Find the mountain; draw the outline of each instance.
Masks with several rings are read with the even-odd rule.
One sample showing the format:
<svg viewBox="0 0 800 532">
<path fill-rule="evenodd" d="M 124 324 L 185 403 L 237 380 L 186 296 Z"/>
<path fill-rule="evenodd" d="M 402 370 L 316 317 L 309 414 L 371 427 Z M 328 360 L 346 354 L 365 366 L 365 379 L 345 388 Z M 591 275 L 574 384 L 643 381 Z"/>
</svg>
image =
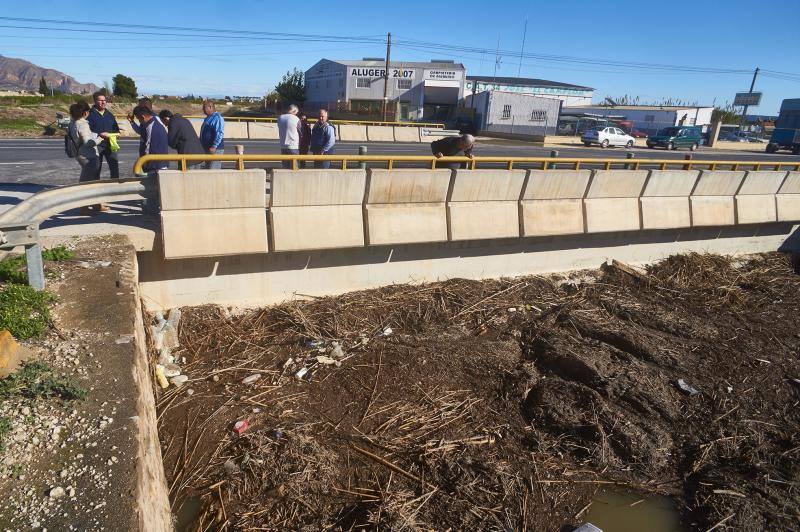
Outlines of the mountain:
<svg viewBox="0 0 800 532">
<path fill-rule="evenodd" d="M 52 69 L 43 68 L 22 59 L 11 58 L 0 55 L 0 90 L 19 90 L 38 91 L 40 80 L 43 76 L 49 87 L 64 93 L 91 93 L 99 89 L 93 83 L 81 84 L 72 77 L 59 71 Z"/>
</svg>

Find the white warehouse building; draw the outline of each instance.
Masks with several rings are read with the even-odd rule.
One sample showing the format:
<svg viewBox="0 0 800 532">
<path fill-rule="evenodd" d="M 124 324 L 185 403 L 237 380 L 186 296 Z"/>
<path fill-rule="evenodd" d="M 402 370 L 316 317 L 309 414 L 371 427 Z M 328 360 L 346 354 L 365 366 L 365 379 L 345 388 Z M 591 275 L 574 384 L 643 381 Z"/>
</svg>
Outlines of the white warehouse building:
<svg viewBox="0 0 800 532">
<path fill-rule="evenodd" d="M 454 114 L 463 94 L 465 67 L 461 64 L 448 60 L 433 60 L 429 62 L 390 62 L 386 102 L 390 119 L 403 120 L 444 120 Z M 306 109 L 324 108 L 367 115 L 380 115 L 384 102 L 385 60 L 381 58 L 366 58 L 362 60 L 334 60 L 322 59 L 305 72 Z"/>
</svg>

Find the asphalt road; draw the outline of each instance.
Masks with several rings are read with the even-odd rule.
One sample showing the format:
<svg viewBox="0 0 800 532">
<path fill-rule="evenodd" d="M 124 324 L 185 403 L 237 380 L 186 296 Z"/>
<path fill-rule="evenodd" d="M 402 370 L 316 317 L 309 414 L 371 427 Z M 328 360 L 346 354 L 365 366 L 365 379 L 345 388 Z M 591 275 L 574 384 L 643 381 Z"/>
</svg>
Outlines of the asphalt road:
<svg viewBox="0 0 800 532">
<path fill-rule="evenodd" d="M 0 139 L 0 188 L 5 184 L 55 186 L 77 183 L 80 168 L 76 161 L 67 158 L 63 149 L 63 139 Z M 669 152 L 664 150 L 651 150 L 644 148 L 635 148 L 631 150 L 616 148 L 607 149 L 576 147 L 559 147 L 560 157 L 603 158 L 623 158 L 626 151 L 634 151 L 636 158 L 683 159 L 688 152 L 684 151 Z M 349 143 L 339 142 L 336 147 L 338 154 L 357 154 L 359 145 L 367 145 L 369 155 L 391 154 L 402 155 L 430 155 L 429 145 L 422 143 Z M 518 142 L 492 140 L 479 143 L 473 153 L 483 156 L 519 156 L 548 157 L 552 148 L 541 148 Z M 736 160 L 761 160 L 797 162 L 800 158 L 788 154 L 772 155 L 747 152 L 708 150 L 702 148 L 694 154 L 695 159 Z M 122 147 L 119 156 L 122 177 L 131 177 L 133 165 L 138 156 L 138 139 L 122 139 L 120 143 Z M 243 144 L 246 153 L 279 153 L 277 141 L 240 140 L 227 142 L 230 154 L 234 144 Z M 108 169 L 104 164 L 102 176 L 108 177 Z"/>
</svg>

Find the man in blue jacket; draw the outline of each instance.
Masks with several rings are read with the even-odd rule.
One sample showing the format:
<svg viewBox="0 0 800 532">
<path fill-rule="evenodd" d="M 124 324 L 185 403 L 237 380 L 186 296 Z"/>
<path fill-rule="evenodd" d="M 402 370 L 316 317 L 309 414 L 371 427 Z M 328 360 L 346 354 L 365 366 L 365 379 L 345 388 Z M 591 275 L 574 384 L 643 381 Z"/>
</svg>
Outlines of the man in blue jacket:
<svg viewBox="0 0 800 532">
<path fill-rule="evenodd" d="M 99 136 L 102 133 L 119 133 L 119 127 L 115 118 L 111 112 L 106 109 L 106 97 L 105 93 L 101 91 L 93 92 L 94 105 L 91 109 L 87 119 L 91 131 Z M 99 179 L 103 159 L 107 160 L 111 179 L 119 179 L 119 166 L 117 154 L 111 151 L 108 143 L 104 143 L 98 146 L 99 150 L 99 164 L 97 170 L 97 179 Z"/>
<path fill-rule="evenodd" d="M 200 136 L 200 141 L 207 154 L 224 154 L 224 120 L 220 114 L 215 111 L 215 105 L 213 101 L 209 100 L 205 100 L 203 104 L 203 111 L 206 116 L 201 127 Z M 205 165 L 207 169 L 221 169 L 221 161 L 206 161 Z"/>
<path fill-rule="evenodd" d="M 162 122 L 154 115 L 152 110 L 142 105 L 138 105 L 133 111 L 134 115 L 139 122 L 141 134 L 140 140 L 139 155 L 141 156 L 153 154 L 169 154 L 168 134 L 166 129 Z M 149 174 L 155 173 L 162 169 L 168 168 L 169 161 L 154 161 L 145 164 L 143 170 Z"/>
<path fill-rule="evenodd" d="M 335 129 L 333 125 L 328 122 L 328 111 L 325 109 L 320 109 L 319 113 L 319 117 L 312 129 L 310 147 L 312 154 L 317 155 L 329 155 L 334 154 L 335 136 Z M 325 169 L 330 168 L 330 161 L 315 161 L 315 168 L 321 168 Z"/>
</svg>

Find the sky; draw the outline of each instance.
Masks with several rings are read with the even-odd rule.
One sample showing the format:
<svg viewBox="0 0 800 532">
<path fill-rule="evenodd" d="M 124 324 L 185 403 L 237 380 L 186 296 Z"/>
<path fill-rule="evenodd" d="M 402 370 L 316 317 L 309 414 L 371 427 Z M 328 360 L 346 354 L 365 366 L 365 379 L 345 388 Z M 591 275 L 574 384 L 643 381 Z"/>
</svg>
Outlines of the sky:
<svg viewBox="0 0 800 532">
<path fill-rule="evenodd" d="M 800 97 L 800 58 L 796 36 L 800 27 L 800 0 L 753 0 L 642 2 L 572 0 L 568 2 L 543 2 L 534 0 L 437 2 L 416 0 L 387 3 L 363 0 L 307 1 L 295 4 L 260 0 L 173 0 L 156 3 L 126 2 L 75 2 L 68 0 L 1 0 L 15 9 L 0 12 L 1 17 L 77 22 L 81 24 L 0 19 L 0 55 L 25 59 L 38 65 L 63 71 L 83 83 L 103 84 L 119 72 L 133 77 L 141 94 L 192 94 L 205 96 L 262 95 L 270 91 L 285 72 L 295 67 L 305 71 L 320 59 L 359 59 L 363 57 L 384 57 L 386 34 L 392 32 L 392 60 L 452 59 L 465 65 L 470 75 L 496 75 L 532 77 L 594 87 L 596 102 L 625 95 L 647 102 L 670 99 L 720 107 L 732 101 L 735 93 L 748 91 L 755 67 L 763 68 L 754 90 L 764 92 L 761 106 L 749 108 L 750 114 L 776 114 L 783 98 Z M 192 32 L 151 27 L 195 28 Z M 277 36 L 245 31 L 302 35 Z"/>
</svg>

